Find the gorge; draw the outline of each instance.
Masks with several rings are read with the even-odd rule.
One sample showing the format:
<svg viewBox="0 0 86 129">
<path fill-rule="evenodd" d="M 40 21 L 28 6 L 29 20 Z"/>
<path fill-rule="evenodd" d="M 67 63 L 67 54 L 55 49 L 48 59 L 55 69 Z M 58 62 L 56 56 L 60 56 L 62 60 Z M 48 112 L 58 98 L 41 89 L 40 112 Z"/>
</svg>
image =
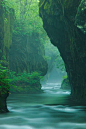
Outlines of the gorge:
<svg viewBox="0 0 86 129">
<path fill-rule="evenodd" d="M 40 72 L 42 77 L 43 76 L 47 74 L 48 69 L 48 65 L 45 56 L 44 42 L 47 42 L 46 33 L 41 33 L 45 31 L 39 26 L 42 26 L 42 21 L 40 21 L 39 14 L 43 21 L 43 26 L 47 34 L 50 39 L 52 44 L 56 46 L 59 50 L 61 56 L 65 64 L 66 71 L 67 73 L 71 88 L 71 100 L 74 100 L 75 102 L 86 103 L 86 0 L 42 0 L 31 3 L 31 1 L 26 1 L 28 0 L 23 1 L 19 1 L 12 3 L 13 2 L 9 0 L 7 4 L 5 0 L 0 0 L 0 55 L 0 66 L 6 67 L 7 68 L 15 72 L 16 75 L 25 71 L 30 74 L 35 71 Z M 0 112 L 7 112 L 6 99 L 8 97 L 9 93 L 9 89 L 10 87 L 7 82 L 3 82 L 7 80 L 8 76 L 3 74 L 3 78 L 2 75 L 3 71 L 3 67 L 0 72 L 1 75 L 0 80 L 1 78 L 0 85 Z M 39 2 L 39 9 L 34 10 L 38 3 L 36 2 Z M 40 85 L 40 81 L 38 78 L 38 84 Z M 4 89 L 5 93 L 3 95 L 2 92 Z M 41 89 L 41 86 L 38 87 Z M 33 20 L 32 18 L 33 15 Z"/>
<path fill-rule="evenodd" d="M 39 7 L 39 12 L 41 17 L 43 21 L 43 26 L 47 33 L 53 45 L 54 44 L 59 50 L 62 58 L 63 58 L 68 76 L 70 82 L 71 88 L 71 93 L 72 99 L 76 100 L 76 101 L 80 100 L 84 102 L 84 99 L 86 102 L 86 0 L 50 0 L 44 1 L 46 0 L 40 0 Z"/>
</svg>

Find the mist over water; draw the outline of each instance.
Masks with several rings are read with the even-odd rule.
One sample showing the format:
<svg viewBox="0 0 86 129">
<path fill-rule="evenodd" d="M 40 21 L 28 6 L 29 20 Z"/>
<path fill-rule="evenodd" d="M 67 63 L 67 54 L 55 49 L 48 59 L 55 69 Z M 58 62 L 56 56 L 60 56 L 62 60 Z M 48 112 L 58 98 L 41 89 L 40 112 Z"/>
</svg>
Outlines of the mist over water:
<svg viewBox="0 0 86 129">
<path fill-rule="evenodd" d="M 0 129 L 86 129 L 86 107 L 84 106 L 72 106 L 68 105 L 68 101 L 67 101 L 70 94 L 70 91 L 62 90 L 60 88 L 60 83 L 46 83 L 46 84 L 42 86 L 42 88 L 44 91 L 43 93 L 39 94 L 11 94 L 8 98 L 8 102 L 7 100 L 8 106 L 8 110 L 9 108 L 10 112 L 5 114 L 0 114 Z"/>
<path fill-rule="evenodd" d="M 43 80 L 41 80 L 41 83 L 42 85 L 45 84 L 45 87 L 46 87 L 46 83 L 50 84 L 49 86 L 50 87 L 50 85 L 53 87 L 53 85 L 57 84 L 56 85 L 59 85 L 59 87 L 61 86 L 61 83 L 63 79 L 63 76 L 67 75 L 67 73 L 65 71 L 62 71 L 60 69 L 58 69 L 56 65 L 52 68 L 52 70 L 50 71 L 50 73 L 47 72 L 47 74 L 45 75 Z M 51 84 L 50 84 L 51 83 Z"/>
</svg>

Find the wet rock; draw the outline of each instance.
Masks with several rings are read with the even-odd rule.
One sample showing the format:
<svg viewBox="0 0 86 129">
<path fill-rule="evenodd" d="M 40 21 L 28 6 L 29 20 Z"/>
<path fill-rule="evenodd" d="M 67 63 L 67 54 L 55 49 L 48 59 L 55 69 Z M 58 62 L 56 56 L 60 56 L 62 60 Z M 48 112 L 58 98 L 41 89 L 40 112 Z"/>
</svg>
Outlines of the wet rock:
<svg viewBox="0 0 86 129">
<path fill-rule="evenodd" d="M 8 91 L 7 93 L 0 95 L 0 113 L 2 113 L 9 112 L 7 108 L 7 105 L 6 100 L 9 94 Z"/>
<path fill-rule="evenodd" d="M 70 90 L 71 89 L 70 84 L 68 78 L 67 78 L 63 80 L 61 84 L 61 89 L 68 90 Z"/>
<path fill-rule="evenodd" d="M 77 20 L 78 19 L 85 19 L 80 21 L 83 21 L 83 25 L 85 24 L 84 20 L 86 19 L 84 15 L 85 13 L 85 1 L 77 0 L 50 0 L 44 1 L 46 0 L 40 0 L 39 9 L 40 15 L 43 20 L 43 25 L 52 43 L 53 44 L 58 47 L 59 50 L 63 60 L 64 60 L 65 65 L 71 87 L 71 95 L 74 99 L 78 100 L 82 99 L 82 100 L 86 98 L 86 34 L 81 31 L 76 25 L 75 27 L 75 16 Z M 83 4 L 83 15 L 81 15 L 81 12 L 79 13 L 79 10 L 82 6 Z M 78 25 L 78 20 L 77 23 Z M 79 18 L 78 16 L 79 15 Z M 81 16 L 83 17 L 80 17 Z"/>
<path fill-rule="evenodd" d="M 1 66 L 8 67 L 9 64 L 8 61 L 9 56 L 8 55 L 10 46 L 12 43 L 12 32 L 13 26 L 14 14 L 14 10 L 12 9 L 8 9 L 10 8 L 6 9 L 5 6 L 1 3 L 4 3 L 3 0 L 0 0 L 0 66 L 3 65 Z M 5 87 L 8 85 L 5 85 L 4 78 L 6 77 L 5 75 L 2 79 L 1 75 L 2 77 L 1 67 L 0 68 L 0 113 L 3 112 L 8 112 L 6 101 L 7 98 L 9 94 L 8 93 L 8 88 L 7 90 L 8 86 L 5 90 Z M 5 92 L 6 93 L 2 93 L 3 89 Z"/>
<path fill-rule="evenodd" d="M 78 8 L 75 20 L 75 23 L 80 30 L 85 34 L 86 32 L 86 0 L 82 0 Z"/>
</svg>

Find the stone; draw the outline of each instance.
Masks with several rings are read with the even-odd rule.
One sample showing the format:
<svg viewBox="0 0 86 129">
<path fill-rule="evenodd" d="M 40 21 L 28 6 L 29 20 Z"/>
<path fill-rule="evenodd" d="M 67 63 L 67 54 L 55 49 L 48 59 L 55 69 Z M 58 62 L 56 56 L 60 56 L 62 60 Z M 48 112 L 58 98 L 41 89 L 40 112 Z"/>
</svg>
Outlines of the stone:
<svg viewBox="0 0 86 129">
<path fill-rule="evenodd" d="M 53 44 L 58 47 L 61 56 L 64 61 L 69 80 L 71 87 L 71 97 L 77 100 L 86 100 L 86 34 L 81 31 L 75 24 L 75 18 L 78 13 L 78 9 L 80 8 L 81 0 L 50 0 L 44 1 L 46 0 L 40 0 L 39 7 L 39 13 L 43 21 L 43 26 L 47 33 L 52 43 Z"/>
</svg>

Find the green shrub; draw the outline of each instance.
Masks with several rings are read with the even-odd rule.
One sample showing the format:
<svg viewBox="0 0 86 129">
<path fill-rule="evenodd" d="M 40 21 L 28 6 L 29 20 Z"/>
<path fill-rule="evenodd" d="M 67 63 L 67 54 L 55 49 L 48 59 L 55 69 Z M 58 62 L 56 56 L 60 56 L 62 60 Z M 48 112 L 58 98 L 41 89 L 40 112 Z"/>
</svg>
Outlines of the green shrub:
<svg viewBox="0 0 86 129">
<path fill-rule="evenodd" d="M 8 92 L 9 92 L 10 85 L 9 84 L 8 74 L 8 70 L 5 66 L 4 68 L 0 63 L 0 95 L 4 94 Z"/>
<path fill-rule="evenodd" d="M 43 77 L 39 75 L 41 74 L 39 73 L 35 71 L 35 72 L 30 73 L 24 72 L 16 75 L 16 73 L 14 72 L 10 72 L 9 77 L 10 77 L 11 91 L 11 92 L 16 93 L 35 93 L 41 91 L 40 79 Z"/>
<path fill-rule="evenodd" d="M 63 76 L 63 80 L 68 78 L 68 75 L 64 75 L 66 76 Z"/>
<path fill-rule="evenodd" d="M 15 72 L 11 71 L 10 71 L 5 67 L 3 67 L 0 63 L 0 95 L 4 94 L 10 91 L 8 90 L 11 89 L 11 92 L 14 93 L 33 93 L 40 92 L 41 90 L 40 79 L 43 77 L 39 75 L 41 74 L 40 73 L 35 71 L 36 72 L 29 73 L 25 72 L 17 74 Z"/>
</svg>

